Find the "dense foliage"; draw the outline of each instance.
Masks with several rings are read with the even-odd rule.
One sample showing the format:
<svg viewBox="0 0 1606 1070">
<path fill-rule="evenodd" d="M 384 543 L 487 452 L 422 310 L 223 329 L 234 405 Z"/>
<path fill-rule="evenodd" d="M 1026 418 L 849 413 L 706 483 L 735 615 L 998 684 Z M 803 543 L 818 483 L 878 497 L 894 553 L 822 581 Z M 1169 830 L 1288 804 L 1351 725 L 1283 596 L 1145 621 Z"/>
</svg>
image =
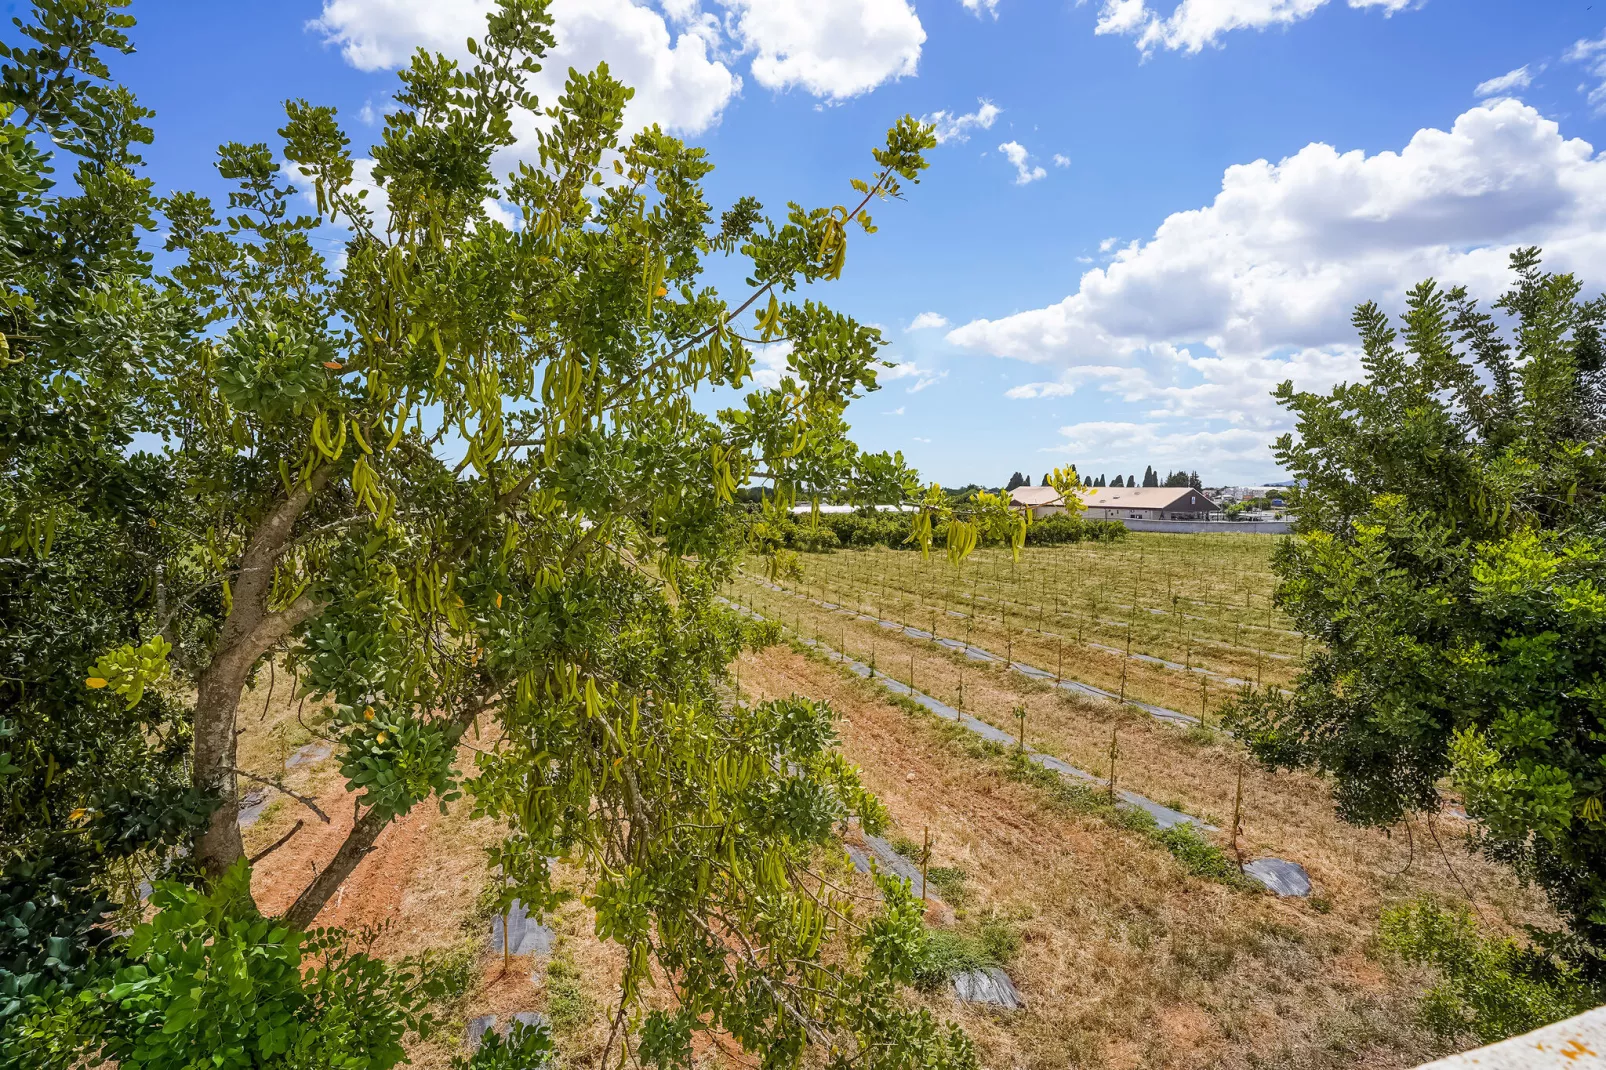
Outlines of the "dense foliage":
<svg viewBox="0 0 1606 1070">
<path fill-rule="evenodd" d="M 892 549 L 917 550 L 919 546 L 910 542 L 909 517 L 895 513 L 822 513 L 817 517 L 805 515 L 765 520 L 775 532 L 782 547 L 805 552 L 825 552 L 833 549 L 881 547 Z M 1118 521 L 1086 520 L 1079 516 L 1054 515 L 1032 521 L 1025 532 L 1025 545 L 1059 545 L 1087 541 L 1115 541 L 1126 537 L 1126 528 Z M 933 541 L 946 543 L 948 527 L 940 522 L 933 530 Z M 1007 540 L 1007 534 L 982 539 L 982 544 L 1004 544 Z"/>
<path fill-rule="evenodd" d="M 0 52 L 0 506 L 0 1030 L 28 998 L 74 990 L 94 974 L 94 953 L 109 937 L 101 917 L 133 888 L 142 866 L 185 841 L 214 805 L 188 783 L 190 731 L 183 706 L 156 689 L 90 690 L 83 681 L 107 651 L 155 638 L 153 607 L 162 597 L 162 564 L 186 542 L 171 523 L 183 512 L 182 489 L 159 458 L 127 452 L 131 438 L 160 421 L 139 402 L 153 380 L 146 353 L 173 345 L 185 330 L 186 315 L 152 278 L 140 238 L 151 227 L 153 203 L 136 150 L 151 138 L 143 108 L 109 81 L 99 53 L 128 51 L 127 20 L 106 5 L 89 4 L 80 18 L 53 7 Z"/>
<path fill-rule="evenodd" d="M 841 822 L 882 817 L 837 751 L 830 709 L 801 699 L 732 704 L 725 669 L 741 645 L 774 638 L 723 609 L 715 596 L 745 548 L 735 488 L 760 478 L 780 511 L 801 491 L 872 505 L 919 494 L 900 456 L 862 455 L 845 435 L 847 402 L 874 387 L 881 334 L 794 292 L 841 276 L 852 227 L 874 231 L 867 207 L 918 178 L 932 132 L 910 118 L 896 123 L 849 206 L 789 207 L 780 221 L 745 197 L 717 216 L 703 195 L 706 155 L 655 128 L 622 136 L 629 91 L 606 71 L 572 72 L 559 99 L 537 101 L 524 84 L 553 44 L 545 0 L 503 0 L 464 66 L 421 50 L 404 71 L 365 185 L 333 109 L 291 100 L 279 145 L 231 143 L 219 149 L 218 174 L 234 187 L 224 211 L 192 192 L 156 200 L 130 147 L 151 138 L 133 96 L 111 83 L 101 52 L 127 49 L 125 0 L 50 0 L 27 31 L 40 47 L 5 52 L 0 213 L 6 346 L 0 371 L 0 506 L 6 875 L 1 1052 L 34 1065 L 112 1058 L 126 1065 L 390 1065 L 407 1030 L 422 1030 L 413 972 L 343 952 L 343 937 L 310 930 L 322 906 L 399 815 L 460 799 L 507 828 L 494 857 L 509 899 L 553 906 L 552 857 L 581 867 L 601 935 L 625 949 L 608 1060 L 688 1064 L 693 1032 L 718 1027 L 773 1067 L 794 1063 L 806 1048 L 843 1067 L 973 1066 L 965 1036 L 899 1000 L 924 941 L 918 907 L 889 885 L 884 911 L 863 918 L 813 870 Z M 252 901 L 238 822 L 238 700 L 255 673 L 277 659 L 305 693 L 326 701 L 357 818 L 349 836 L 281 919 L 262 918 Z M 186 858 L 177 883 L 158 886 L 153 921 L 109 940 L 105 892 Z M 780 385 L 751 390 L 752 345 L 792 343 Z M 733 303 L 702 280 L 710 257 L 740 257 L 748 283 Z M 503 163 L 516 116 L 544 112 L 535 160 Z M 69 193 L 46 186 L 52 144 L 81 158 Z M 708 417 L 691 403 L 694 389 L 742 389 L 741 405 Z M 642 991 L 656 976 L 674 984 L 677 1010 L 646 1013 Z M 338 260 L 314 249 L 314 233 L 335 226 L 347 239 Z M 148 251 L 160 219 L 173 269 L 154 274 Z M 481 735 L 473 770 L 458 745 L 471 728 Z M 484 1065 L 517 1062 L 499 1046 Z"/>
<path fill-rule="evenodd" d="M 1484 1043 L 1491 1043 L 1591 1009 L 1600 1003 L 1599 990 L 1585 983 L 1578 970 L 1543 951 L 1508 939 L 1480 935 L 1476 922 L 1464 907 L 1445 906 L 1428 900 L 1410 900 L 1384 909 L 1378 940 L 1383 949 L 1404 961 L 1433 967 L 1439 978 L 1424 998 L 1423 1013 L 1427 1026 L 1446 1040 L 1459 1040 L 1468 1032 Z"/>
<path fill-rule="evenodd" d="M 1438 782 L 1449 775 L 1463 794 L 1483 849 L 1539 883 L 1568 922 L 1572 938 L 1555 944 L 1597 980 L 1606 970 L 1596 952 L 1606 948 L 1606 492 L 1603 300 L 1580 301 L 1577 279 L 1543 271 L 1536 249 L 1513 255 L 1514 287 L 1486 313 L 1460 288 L 1445 290 L 1428 281 L 1412 289 L 1400 332 L 1374 304 L 1361 305 L 1353 318 L 1364 347 L 1365 379 L 1320 396 L 1281 386 L 1278 399 L 1298 417 L 1298 435 L 1278 442 L 1278 458 L 1302 483 L 1296 533 L 1275 555 L 1281 607 L 1318 643 L 1292 694 L 1261 692 L 1242 701 L 1227 720 L 1263 761 L 1275 766 L 1309 766 L 1333 773 L 1340 812 L 1350 821 L 1383 826 L 1440 805 Z"/>
</svg>

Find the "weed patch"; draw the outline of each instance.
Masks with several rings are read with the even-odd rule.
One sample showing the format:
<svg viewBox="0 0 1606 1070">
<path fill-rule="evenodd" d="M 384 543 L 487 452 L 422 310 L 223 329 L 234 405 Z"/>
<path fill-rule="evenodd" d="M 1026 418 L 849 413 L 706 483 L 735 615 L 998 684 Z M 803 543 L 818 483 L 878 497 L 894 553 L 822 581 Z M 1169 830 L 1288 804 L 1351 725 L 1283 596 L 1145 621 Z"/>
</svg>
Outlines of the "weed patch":
<svg viewBox="0 0 1606 1070">
<path fill-rule="evenodd" d="M 1238 887 L 1250 887 L 1252 882 L 1241 873 L 1235 859 L 1224 849 L 1208 841 L 1189 825 L 1178 825 L 1167 829 L 1154 831 L 1153 835 L 1187 871 L 1197 876 Z"/>
<path fill-rule="evenodd" d="M 547 969 L 547 1015 L 554 1031 L 559 1034 L 572 1033 L 589 1024 L 595 1015 L 595 1004 L 581 987 L 579 970 L 565 959 L 555 957 L 549 963 Z"/>
<path fill-rule="evenodd" d="M 915 986 L 923 991 L 933 991 L 947 983 L 957 974 L 967 970 L 1006 966 L 1019 951 L 1021 938 L 1018 927 L 1004 915 L 991 914 L 972 927 L 954 930 L 928 930 L 914 970 Z"/>
</svg>

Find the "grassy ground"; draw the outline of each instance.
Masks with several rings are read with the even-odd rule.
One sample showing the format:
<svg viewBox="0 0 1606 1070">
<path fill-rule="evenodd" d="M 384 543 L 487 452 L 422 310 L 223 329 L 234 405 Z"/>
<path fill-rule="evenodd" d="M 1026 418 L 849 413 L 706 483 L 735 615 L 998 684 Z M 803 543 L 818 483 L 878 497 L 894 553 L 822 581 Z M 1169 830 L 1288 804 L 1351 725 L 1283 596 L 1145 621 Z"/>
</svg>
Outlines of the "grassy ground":
<svg viewBox="0 0 1606 1070">
<path fill-rule="evenodd" d="M 982 550 L 957 570 L 935 552 L 928 560 L 908 551 L 872 550 L 803 555 L 804 576 L 782 582 L 790 591 L 958 639 L 1129 697 L 1193 714 L 1208 713 L 1243 685 L 1286 687 L 1294 677 L 1307 644 L 1272 605 L 1271 538 L 1254 535 L 1176 535 L 1133 533 L 1126 542 L 1025 549 L 1018 565 L 1005 550 Z M 793 621 L 799 609 L 754 584 L 741 584 L 734 594 L 757 609 Z M 763 564 L 755 559 L 747 568 L 748 576 L 764 577 Z M 1179 667 L 1170 669 L 1128 654 L 1161 659 Z"/>
<path fill-rule="evenodd" d="M 1052 631 L 1077 641 L 1125 648 L 1130 634 L 1131 649 L 1177 662 L 1198 664 L 1269 683 L 1284 683 L 1306 644 L 1271 602 L 1275 582 L 1268 565 L 1274 539 L 1259 535 L 1182 535 L 1131 533 L 1124 542 L 1026 548 L 1017 564 L 1004 549 L 979 550 L 957 570 L 938 552 L 925 559 L 912 552 L 877 549 L 805 556 L 804 588 L 843 596 L 829 599 L 879 611 L 880 615 L 926 627 L 932 610 L 960 612 L 1013 632 Z"/>
<path fill-rule="evenodd" d="M 1088 700 L 743 581 L 734 592 L 745 604 L 798 628 L 1011 732 L 1023 706 L 1029 742 L 1095 773 L 1108 774 L 1112 732 L 1120 785 L 1225 827 L 1243 768 L 1245 857 L 1273 854 L 1305 864 L 1316 888 L 1311 900 L 1286 900 L 1202 875 L 1160 841 L 1067 797 L 952 725 L 894 702 L 878 687 L 784 645 L 739 660 L 739 689 L 755 699 L 797 693 L 828 700 L 839 713 L 843 750 L 892 812 L 894 842 L 933 838 L 932 881 L 955 909 L 928 914 L 957 953 L 1003 957 L 1030 1005 L 1014 1016 L 960 1007 L 942 987 L 908 996 L 964 1023 L 989 1067 L 1292 1067 L 1409 1067 L 1440 1053 L 1413 1016 L 1425 978 L 1377 958 L 1372 941 L 1384 904 L 1425 893 L 1472 903 L 1493 929 L 1547 920 L 1538 898 L 1463 848 L 1464 831 L 1444 819 L 1383 831 L 1354 829 L 1335 820 L 1328 785 L 1313 776 L 1266 774 L 1243 764 L 1237 747 L 1205 726 L 1183 730 L 1112 702 Z M 1124 665 L 1128 695 L 1197 713 L 1200 678 L 1097 650 L 1088 643 L 1125 644 L 1124 630 L 1093 632 L 1091 622 L 1131 613 L 1133 650 L 1170 656 L 1163 637 L 1179 620 L 1194 662 L 1225 673 L 1254 665 L 1242 636 L 1255 627 L 1266 682 L 1288 680 L 1299 641 L 1274 614 L 1267 629 L 1267 539 L 1250 536 L 1186 542 L 1185 564 L 1159 565 L 1162 535 L 1122 545 L 1031 550 L 1013 570 L 1004 554 L 985 554 L 948 603 L 944 562 L 884 551 L 806 557 L 800 589 L 926 628 L 935 607 L 941 632 L 1032 662 L 1115 690 Z M 591 911 L 576 899 L 550 921 L 559 935 L 552 957 L 503 960 L 489 951 L 484 848 L 502 832 L 460 803 L 444 814 L 427 805 L 394 825 L 318 921 L 372 932 L 372 950 L 391 958 L 428 951 L 457 983 L 438 1011 L 449 1025 L 435 1040 L 413 1044 L 413 1064 L 432 1070 L 448 1066 L 469 1017 L 537 1009 L 550 1015 L 566 1065 L 594 1065 L 617 997 L 618 951 L 596 939 Z M 303 820 L 304 828 L 257 866 L 253 885 L 264 910 L 282 909 L 333 851 L 352 821 L 351 800 L 332 758 L 284 765 L 321 731 L 323 712 L 298 701 L 280 669 L 270 703 L 264 678 L 242 707 L 241 766 L 315 800 L 331 821 L 282 794 L 245 833 L 248 852 L 261 851 Z M 1136 594 L 1100 600 L 1085 620 L 1081 644 L 1051 637 L 1054 601 L 1102 580 L 1121 591 L 1134 570 Z M 695 1047 L 698 1066 L 754 1066 L 726 1040 L 705 1037 Z M 1078 617 L 1062 604 L 1057 633 L 1070 633 Z M 578 891 L 585 875 L 565 869 L 561 878 Z M 1026 618 L 1047 597 L 1043 626 Z"/>
<path fill-rule="evenodd" d="M 955 924 L 962 930 L 984 918 L 1005 919 L 1019 935 L 1019 950 L 1008 969 L 1030 1004 L 1013 1017 L 959 1006 L 942 990 L 921 996 L 938 1014 L 959 1018 L 981 1047 L 984 1065 L 1030 1067 L 1410 1067 L 1439 1053 L 1414 1021 L 1422 977 L 1375 959 L 1370 942 L 1384 902 L 1426 892 L 1459 899 L 1465 884 L 1486 915 L 1518 921 L 1536 917 L 1537 906 L 1505 873 L 1457 851 L 1455 834 L 1441 827 L 1446 857 L 1410 851 L 1404 842 L 1337 823 L 1325 787 L 1311 778 L 1246 775 L 1252 854 L 1271 851 L 1306 862 L 1317 886 L 1315 899 L 1289 901 L 1196 876 L 1152 839 L 1064 803 L 1042 785 L 1011 773 L 1011 763 L 944 721 L 907 711 L 873 684 L 847 677 L 834 665 L 780 646 L 742 660 L 743 689 L 756 698 L 800 693 L 827 699 L 838 712 L 844 752 L 891 810 L 894 837 L 920 843 L 929 828 L 934 844 L 931 864 L 963 882 Z M 1138 789 L 1164 799 L 1171 782 L 1210 817 L 1230 805 L 1236 756 L 1228 745 L 1134 719 L 1122 724 L 1122 762 L 1148 770 Z M 1043 708 L 1047 749 L 1069 749 L 1080 722 L 1109 712 L 1055 701 Z M 978 673 L 973 711 L 992 713 L 1028 697 L 1001 674 Z M 1096 768 L 1097 753 L 1079 759 Z"/>
</svg>

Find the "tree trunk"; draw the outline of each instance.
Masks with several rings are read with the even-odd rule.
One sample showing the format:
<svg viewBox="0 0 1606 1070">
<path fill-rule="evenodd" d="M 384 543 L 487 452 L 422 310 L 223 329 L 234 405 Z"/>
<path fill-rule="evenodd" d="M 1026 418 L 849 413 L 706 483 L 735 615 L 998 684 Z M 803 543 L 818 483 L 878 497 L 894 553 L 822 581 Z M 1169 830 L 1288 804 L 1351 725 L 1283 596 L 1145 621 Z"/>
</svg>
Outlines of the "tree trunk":
<svg viewBox="0 0 1606 1070">
<path fill-rule="evenodd" d="M 233 589 L 232 609 L 223 625 L 211 659 L 199 676 L 194 714 L 194 751 L 193 784 L 220 801 L 195 844 L 195 859 L 206 877 L 214 879 L 245 855 L 238 825 L 239 798 L 235 773 L 237 745 L 236 719 L 240 695 L 256 660 L 324 607 L 305 596 L 278 612 L 268 613 L 267 604 L 275 564 L 302 512 L 330 477 L 326 466 L 313 476 L 311 487 L 301 486 L 267 515 L 252 534 L 239 566 Z"/>
</svg>

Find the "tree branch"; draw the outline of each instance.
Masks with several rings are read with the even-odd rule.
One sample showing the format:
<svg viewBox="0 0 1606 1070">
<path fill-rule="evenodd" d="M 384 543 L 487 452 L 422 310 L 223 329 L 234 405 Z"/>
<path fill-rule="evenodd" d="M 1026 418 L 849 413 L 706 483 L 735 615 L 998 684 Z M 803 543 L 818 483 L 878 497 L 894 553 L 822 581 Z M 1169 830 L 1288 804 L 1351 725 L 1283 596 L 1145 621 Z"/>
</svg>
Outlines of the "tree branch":
<svg viewBox="0 0 1606 1070">
<path fill-rule="evenodd" d="M 394 820 L 394 816 L 372 807 L 355 822 L 345 840 L 327 866 L 315 876 L 283 916 L 287 923 L 304 930 L 311 925 L 330 898 L 374 847 L 381 833 Z M 490 704 L 499 692 L 501 686 L 488 683 L 484 692 L 466 702 L 450 723 L 460 736 Z"/>
<path fill-rule="evenodd" d="M 323 823 L 330 824 L 331 820 L 327 815 L 313 800 L 290 789 L 283 784 L 282 780 L 264 777 L 242 769 L 235 768 L 230 770 L 232 773 L 271 787 L 296 800 L 314 812 Z"/>
<path fill-rule="evenodd" d="M 272 844 L 248 859 L 248 864 L 253 866 L 270 854 L 285 844 L 298 833 L 305 826 L 305 820 L 298 819 L 292 829 Z"/>
</svg>

